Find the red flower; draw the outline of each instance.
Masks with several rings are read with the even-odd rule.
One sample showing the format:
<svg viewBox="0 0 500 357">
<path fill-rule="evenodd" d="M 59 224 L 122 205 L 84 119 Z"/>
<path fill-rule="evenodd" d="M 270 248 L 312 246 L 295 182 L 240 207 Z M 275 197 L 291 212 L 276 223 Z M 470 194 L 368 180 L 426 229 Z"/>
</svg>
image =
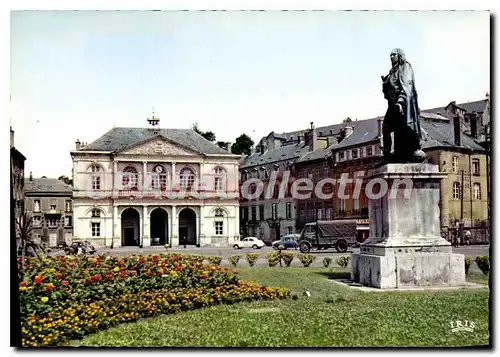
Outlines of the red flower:
<svg viewBox="0 0 500 357">
<path fill-rule="evenodd" d="M 27 285 L 28 284 L 24 281 L 22 281 L 22 283 L 21 281 L 19 285 L 22 287 L 26 287 Z"/>
<path fill-rule="evenodd" d="M 49 291 L 55 288 L 55 285 L 52 283 L 48 283 L 48 285 L 47 283 L 45 287 L 47 291 L 48 289 Z"/>
<path fill-rule="evenodd" d="M 130 275 L 135 276 L 137 275 L 137 272 L 135 271 L 130 271 Z"/>
<path fill-rule="evenodd" d="M 18 258 L 17 260 L 19 263 L 22 262 L 22 258 Z"/>
<path fill-rule="evenodd" d="M 64 285 L 68 285 L 70 283 L 66 280 L 64 280 L 60 282 Z"/>
<path fill-rule="evenodd" d="M 139 260 L 140 263 L 144 263 L 145 261 L 145 260 L 142 256 Z"/>
<path fill-rule="evenodd" d="M 207 278 L 207 275 L 203 274 L 201 276 L 200 274 L 200 279 L 203 280 Z"/>
<path fill-rule="evenodd" d="M 60 279 L 64 278 L 64 275 L 59 273 L 57 274 L 55 274 L 54 277 L 56 279 Z"/>
<path fill-rule="evenodd" d="M 153 257 L 153 261 L 156 262 L 160 261 L 159 260 L 159 256 L 155 255 Z"/>
<path fill-rule="evenodd" d="M 101 275 L 99 274 L 97 274 L 92 276 L 89 278 L 93 281 L 97 281 L 101 279 Z"/>
<path fill-rule="evenodd" d="M 108 281 L 113 280 L 113 276 L 111 275 L 107 275 L 106 278 Z"/>
<path fill-rule="evenodd" d="M 44 279 L 43 276 L 36 276 L 34 279 L 34 283 L 36 284 L 40 284 L 42 283 Z"/>
</svg>

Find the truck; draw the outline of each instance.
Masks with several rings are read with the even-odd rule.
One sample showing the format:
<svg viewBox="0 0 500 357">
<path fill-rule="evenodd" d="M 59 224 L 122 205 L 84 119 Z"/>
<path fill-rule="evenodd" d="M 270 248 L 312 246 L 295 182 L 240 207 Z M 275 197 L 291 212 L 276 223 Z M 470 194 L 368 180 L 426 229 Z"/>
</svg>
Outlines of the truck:
<svg viewBox="0 0 500 357">
<path fill-rule="evenodd" d="M 322 249 L 334 248 L 339 252 L 345 252 L 349 246 L 353 246 L 357 244 L 357 220 L 353 219 L 354 220 L 340 220 L 318 221 L 306 224 L 304 228 L 302 229 L 298 243 L 299 250 L 303 253 L 308 253 L 310 250 L 315 248 L 319 250 Z"/>
</svg>

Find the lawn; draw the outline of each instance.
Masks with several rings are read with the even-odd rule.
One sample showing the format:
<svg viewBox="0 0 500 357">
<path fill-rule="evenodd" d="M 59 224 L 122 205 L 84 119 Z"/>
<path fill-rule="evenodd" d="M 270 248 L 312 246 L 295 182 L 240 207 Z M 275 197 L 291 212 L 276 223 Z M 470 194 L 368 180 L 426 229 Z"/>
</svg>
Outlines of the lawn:
<svg viewBox="0 0 500 357">
<path fill-rule="evenodd" d="M 347 274 L 339 269 L 323 268 L 242 268 L 237 270 L 241 278 L 267 285 L 280 286 L 299 293 L 298 300 L 257 301 L 232 305 L 222 305 L 140 320 L 136 322 L 125 324 L 87 336 L 81 340 L 71 342 L 75 346 L 123 346 L 138 347 L 142 346 L 217 347 L 287 347 L 408 346 L 479 346 L 488 344 L 488 301 L 489 289 L 446 292 L 365 292 L 349 289 L 332 282 L 328 278 L 334 276 L 340 277 Z M 451 332 L 450 321 L 475 321 L 474 332 Z M 301 295 L 305 287 L 312 293 L 309 300 Z"/>
</svg>

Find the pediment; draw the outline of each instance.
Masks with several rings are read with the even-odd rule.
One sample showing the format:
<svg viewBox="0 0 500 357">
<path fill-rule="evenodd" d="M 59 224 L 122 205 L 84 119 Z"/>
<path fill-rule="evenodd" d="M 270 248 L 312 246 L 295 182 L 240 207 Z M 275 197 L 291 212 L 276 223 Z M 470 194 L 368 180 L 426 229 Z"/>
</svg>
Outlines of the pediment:
<svg viewBox="0 0 500 357">
<path fill-rule="evenodd" d="M 121 154 L 142 155 L 155 155 L 178 156 L 199 156 L 200 154 L 195 151 L 173 142 L 161 136 L 157 136 L 144 142 L 139 143 L 120 152 Z"/>
</svg>

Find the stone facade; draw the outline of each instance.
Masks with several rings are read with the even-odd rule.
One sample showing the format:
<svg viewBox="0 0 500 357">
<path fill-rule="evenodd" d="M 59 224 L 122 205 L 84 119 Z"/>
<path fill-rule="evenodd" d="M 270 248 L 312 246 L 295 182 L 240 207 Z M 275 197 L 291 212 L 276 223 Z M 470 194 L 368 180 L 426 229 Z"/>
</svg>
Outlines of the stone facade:
<svg viewBox="0 0 500 357">
<path fill-rule="evenodd" d="M 230 154 L 219 148 L 191 130 L 176 129 L 126 128 L 115 128 L 89 145 L 72 150 L 74 186 L 74 214 L 75 218 L 74 239 L 91 241 L 95 246 L 105 247 L 164 245 L 179 246 L 184 236 L 188 245 L 207 246 L 226 246 L 239 239 L 238 162 L 239 156 Z"/>
<path fill-rule="evenodd" d="M 33 237 L 35 241 L 42 241 L 46 243 L 51 247 L 56 247 L 64 242 L 69 245 L 72 241 L 73 233 L 72 187 L 57 179 L 53 178 L 32 178 L 31 173 L 29 178 L 25 180 L 25 202 L 26 210 L 33 219 Z"/>
<path fill-rule="evenodd" d="M 14 147 L 14 131 L 10 127 L 10 161 L 11 187 L 12 196 L 13 200 L 11 210 L 14 210 L 14 218 L 16 223 L 18 222 L 23 215 L 25 210 L 24 197 L 24 178 L 25 156 Z M 17 227 L 17 223 L 16 224 L 16 238 L 19 238 Z"/>
</svg>

